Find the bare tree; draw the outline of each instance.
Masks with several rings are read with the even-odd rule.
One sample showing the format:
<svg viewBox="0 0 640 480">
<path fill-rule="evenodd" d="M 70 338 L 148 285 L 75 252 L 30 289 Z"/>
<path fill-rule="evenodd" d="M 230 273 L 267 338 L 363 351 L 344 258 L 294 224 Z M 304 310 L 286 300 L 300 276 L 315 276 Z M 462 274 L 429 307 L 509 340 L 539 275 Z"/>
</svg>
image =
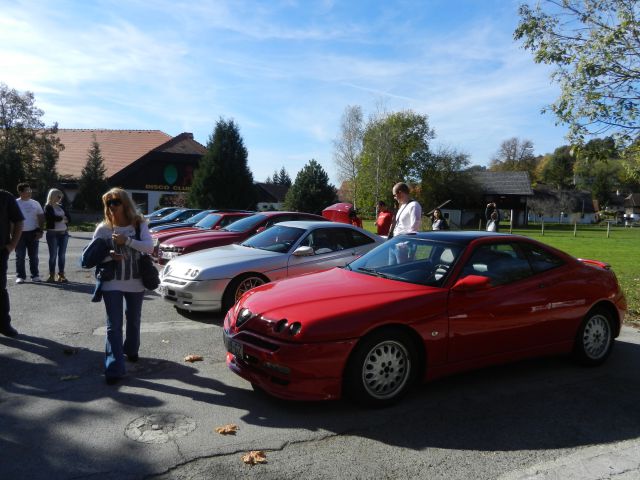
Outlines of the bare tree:
<svg viewBox="0 0 640 480">
<path fill-rule="evenodd" d="M 492 159 L 489 166 L 489 170 L 494 171 L 527 171 L 531 179 L 535 178 L 535 172 L 539 160 L 534 154 L 534 147 L 532 141 L 514 137 L 502 142 L 500 147 L 496 155 Z"/>
<path fill-rule="evenodd" d="M 340 131 L 338 137 L 334 142 L 335 151 L 334 158 L 337 168 L 338 177 L 341 182 L 346 182 L 351 186 L 349 190 L 352 196 L 352 202 L 356 207 L 356 201 L 358 188 L 357 180 L 363 143 L 363 136 L 364 132 L 362 108 L 358 105 L 350 106 L 346 107 L 342 117 Z"/>
</svg>

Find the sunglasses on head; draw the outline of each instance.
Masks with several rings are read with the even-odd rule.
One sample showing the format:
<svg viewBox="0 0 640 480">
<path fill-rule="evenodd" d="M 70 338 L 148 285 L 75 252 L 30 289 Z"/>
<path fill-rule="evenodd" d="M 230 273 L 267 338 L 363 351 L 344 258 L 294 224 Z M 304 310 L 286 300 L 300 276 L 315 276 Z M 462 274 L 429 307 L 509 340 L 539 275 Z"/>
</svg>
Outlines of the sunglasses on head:
<svg viewBox="0 0 640 480">
<path fill-rule="evenodd" d="M 111 200 L 107 200 L 106 205 L 109 207 L 122 205 L 122 201 L 119 199 L 109 199 Z"/>
</svg>

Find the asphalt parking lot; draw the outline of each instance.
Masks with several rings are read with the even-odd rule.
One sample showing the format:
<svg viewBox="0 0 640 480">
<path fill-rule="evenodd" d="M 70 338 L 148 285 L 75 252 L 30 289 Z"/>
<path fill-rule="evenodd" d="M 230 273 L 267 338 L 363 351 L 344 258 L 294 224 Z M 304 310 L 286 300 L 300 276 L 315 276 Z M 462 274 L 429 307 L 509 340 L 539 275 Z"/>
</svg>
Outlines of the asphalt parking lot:
<svg viewBox="0 0 640 480">
<path fill-rule="evenodd" d="M 301 403 L 274 401 L 252 391 L 250 385 L 227 370 L 221 335 L 222 316 L 200 314 L 183 317 L 154 293 L 148 293 L 144 304 L 140 362 L 129 365 L 128 377 L 118 386 L 106 386 L 102 372 L 104 344 L 104 304 L 89 302 L 93 288 L 92 272 L 80 269 L 77 257 L 91 235 L 74 233 L 69 243 L 66 271 L 70 284 L 14 284 L 13 255 L 10 261 L 9 278 L 13 323 L 21 335 L 15 339 L 0 336 L 0 477 L 37 479 L 238 478 L 295 479 L 299 478 L 560 479 L 640 478 L 640 332 L 626 326 L 607 365 L 594 369 L 579 368 L 563 357 L 535 360 L 455 376 L 416 388 L 400 405 L 380 410 L 364 410 L 347 402 Z M 251 450 L 265 450 L 267 463 L 250 467 L 241 462 L 241 455 Z M 240 427 L 235 435 L 216 434 L 215 427 L 232 423 Z M 46 243 L 40 243 L 40 274 L 46 273 Z M 191 353 L 203 356 L 203 362 L 187 363 L 183 358 Z"/>
</svg>

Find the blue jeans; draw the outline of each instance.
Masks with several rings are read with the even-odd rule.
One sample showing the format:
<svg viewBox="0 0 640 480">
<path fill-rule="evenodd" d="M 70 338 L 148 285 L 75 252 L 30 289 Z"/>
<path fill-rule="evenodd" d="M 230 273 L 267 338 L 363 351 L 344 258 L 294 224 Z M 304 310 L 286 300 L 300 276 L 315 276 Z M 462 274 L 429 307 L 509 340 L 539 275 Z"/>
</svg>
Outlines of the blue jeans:
<svg viewBox="0 0 640 480">
<path fill-rule="evenodd" d="M 21 235 L 15 250 L 16 258 L 16 273 L 18 278 L 26 279 L 25 262 L 26 256 L 28 253 L 31 277 L 39 277 L 39 260 L 38 255 L 39 239 L 35 237 L 38 233 L 34 230 L 23 232 Z"/>
<path fill-rule="evenodd" d="M 138 355 L 140 340 L 140 328 L 142 305 L 145 292 L 103 291 L 103 298 L 106 310 L 107 336 L 105 350 L 105 377 L 122 377 L 125 373 L 124 353 L 129 356 Z M 126 338 L 123 344 L 123 299 L 125 304 L 126 330 Z"/>
<path fill-rule="evenodd" d="M 69 236 L 67 231 L 61 232 L 51 231 L 47 231 L 46 236 L 49 252 L 49 273 L 54 275 L 56 266 L 56 258 L 58 265 L 58 271 L 60 274 L 64 274 L 65 266 L 65 258 L 68 240 Z"/>
</svg>

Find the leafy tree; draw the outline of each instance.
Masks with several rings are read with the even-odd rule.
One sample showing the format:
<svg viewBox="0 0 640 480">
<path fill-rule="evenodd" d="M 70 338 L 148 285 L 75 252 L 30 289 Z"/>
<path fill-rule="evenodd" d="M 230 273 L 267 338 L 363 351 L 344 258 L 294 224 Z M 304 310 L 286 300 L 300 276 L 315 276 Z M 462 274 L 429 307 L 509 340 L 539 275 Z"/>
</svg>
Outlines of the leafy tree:
<svg viewBox="0 0 640 480">
<path fill-rule="evenodd" d="M 254 209 L 256 202 L 256 193 L 253 183 L 253 176 L 247 164 L 248 154 L 237 126 L 232 120 L 227 121 L 221 118 L 216 124 L 215 130 L 209 139 L 206 152 L 195 171 L 189 198 L 192 205 L 199 208 L 239 208 Z"/>
<path fill-rule="evenodd" d="M 106 175 L 106 169 L 100 146 L 94 134 L 92 145 L 88 151 L 86 163 L 82 170 L 78 185 L 78 191 L 74 200 L 74 207 L 80 209 L 96 211 L 101 209 L 102 205 L 101 198 L 102 193 L 106 192 L 109 187 Z"/>
<path fill-rule="evenodd" d="M 337 201 L 337 197 L 336 188 L 329 183 L 329 177 L 323 168 L 316 160 L 312 159 L 303 168 L 297 175 L 293 184 L 287 193 L 284 204 L 287 209 L 294 211 L 300 211 L 309 213 L 320 214 L 323 209 Z"/>
<path fill-rule="evenodd" d="M 519 7 L 520 22 L 514 33 L 515 39 L 522 41 L 525 48 L 533 52 L 535 61 L 556 66 L 551 78 L 561 86 L 561 96 L 549 107 L 560 122 L 569 126 L 569 139 L 580 144 L 585 135 L 615 134 L 626 144 L 638 138 L 640 128 L 638 124 L 640 91 L 640 20 L 637 0 L 545 0 L 532 6 L 524 4 Z"/>
<path fill-rule="evenodd" d="M 36 198 L 41 200 L 47 189 L 57 182 L 56 164 L 58 159 L 58 152 L 63 148 L 56 136 L 57 130 L 57 125 L 47 128 L 41 120 L 44 112 L 35 106 L 35 99 L 33 93 L 29 92 L 21 93 L 14 89 L 10 89 L 7 85 L 0 83 L 0 188 L 13 192 L 20 181 L 29 181 L 36 190 Z"/>
<path fill-rule="evenodd" d="M 545 155 L 539 165 L 535 176 L 544 184 L 551 185 L 560 190 L 573 188 L 574 179 L 574 165 L 576 160 L 573 149 L 569 146 L 562 146 L 555 149 L 554 153 L 550 155 Z"/>
<path fill-rule="evenodd" d="M 338 178 L 342 183 L 347 182 L 349 186 L 350 201 L 356 206 L 358 193 L 358 173 L 360 168 L 363 143 L 364 128 L 362 108 L 356 105 L 354 106 L 347 106 L 341 120 L 340 131 L 338 137 L 334 142 L 334 160 L 336 164 Z"/>
<path fill-rule="evenodd" d="M 535 174 L 539 159 L 533 154 L 533 143 L 529 140 L 514 137 L 502 142 L 498 152 L 490 162 L 489 166 L 489 170 L 498 172 L 513 171 L 524 171 L 528 172 L 531 179 L 535 178 Z"/>
<path fill-rule="evenodd" d="M 429 162 L 424 165 L 419 191 L 416 196 L 423 207 L 424 214 L 447 200 L 451 200 L 454 208 L 476 208 L 481 203 L 482 197 L 479 186 L 474 180 L 472 171 L 466 170 L 470 163 L 468 154 L 446 147 L 441 147 L 429 155 Z"/>
<path fill-rule="evenodd" d="M 366 127 L 363 142 L 362 162 L 358 174 L 357 180 L 360 186 L 357 200 L 361 208 L 365 205 L 374 206 L 378 200 L 390 200 L 391 190 L 395 183 L 402 181 L 409 183 L 419 183 L 422 178 L 422 172 L 428 167 L 430 159 L 429 143 L 435 136 L 434 130 L 430 128 L 427 115 L 420 114 L 408 110 L 386 114 L 379 114 L 371 118 Z"/>
<path fill-rule="evenodd" d="M 609 202 L 611 195 L 620 184 L 620 179 L 624 171 L 620 156 L 613 138 L 608 137 L 603 139 L 593 139 L 580 148 L 576 148 L 577 159 L 574 168 L 577 188 L 590 191 L 601 206 L 606 206 Z"/>
</svg>

